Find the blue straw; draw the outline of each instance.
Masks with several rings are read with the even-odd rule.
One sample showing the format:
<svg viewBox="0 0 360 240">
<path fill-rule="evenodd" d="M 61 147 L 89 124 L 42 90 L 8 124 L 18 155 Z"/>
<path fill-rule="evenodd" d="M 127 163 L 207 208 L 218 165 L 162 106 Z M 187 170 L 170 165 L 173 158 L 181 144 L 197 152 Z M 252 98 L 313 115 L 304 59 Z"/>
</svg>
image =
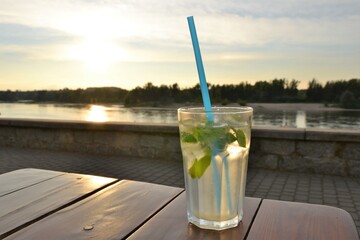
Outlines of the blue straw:
<svg viewBox="0 0 360 240">
<path fill-rule="evenodd" d="M 198 40 L 194 21 L 193 16 L 191 16 L 187 18 L 191 36 L 193 48 L 195 56 L 198 74 L 200 82 L 200 85 L 203 102 L 208 121 L 213 122 L 214 118 L 213 119 L 212 108 L 211 103 L 209 95 L 208 86 L 206 80 L 203 64 L 200 49 Z"/>
<path fill-rule="evenodd" d="M 213 122 L 214 120 L 208 89 L 202 60 L 197 36 L 196 31 L 194 20 L 192 16 L 187 18 L 193 46 L 196 62 L 198 74 L 200 81 L 200 85 L 203 102 L 207 118 L 209 122 Z M 215 191 L 218 210 L 220 211 L 221 200 L 220 183 L 219 179 L 218 168 L 214 156 L 217 154 L 212 153 L 212 158 L 211 156 L 213 166 L 214 184 Z"/>
<path fill-rule="evenodd" d="M 203 65 L 199 44 L 194 21 L 193 16 L 190 16 L 187 18 L 190 31 L 196 62 L 200 84 L 201 92 L 204 106 L 207 118 L 209 122 L 213 122 L 214 120 L 210 98 Z M 216 151 L 212 151 L 212 158 L 211 156 L 213 167 L 213 172 L 215 184 L 214 189 L 215 187 L 215 191 L 217 202 L 217 207 L 220 212 L 221 198 L 221 187 L 219 179 L 219 171 L 216 163 L 215 156 L 219 153 Z M 229 169 L 228 164 L 228 160 L 226 156 L 223 159 L 224 162 L 225 172 L 226 189 L 229 207 L 232 212 L 232 203 L 230 189 Z"/>
</svg>

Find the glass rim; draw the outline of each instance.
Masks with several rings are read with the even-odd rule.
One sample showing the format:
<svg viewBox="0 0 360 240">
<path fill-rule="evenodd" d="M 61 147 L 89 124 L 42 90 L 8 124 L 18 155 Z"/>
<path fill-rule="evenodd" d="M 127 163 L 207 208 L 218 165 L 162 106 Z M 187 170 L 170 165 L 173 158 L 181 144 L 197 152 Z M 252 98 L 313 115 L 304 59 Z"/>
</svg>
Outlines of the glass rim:
<svg viewBox="0 0 360 240">
<path fill-rule="evenodd" d="M 211 112 L 214 114 L 236 114 L 243 113 L 241 114 L 248 113 L 252 113 L 254 108 L 246 106 L 232 107 L 213 106 Z M 199 107 L 191 106 L 189 107 L 182 107 L 178 108 L 178 112 L 180 113 L 199 114 L 209 113 L 211 111 L 206 111 L 204 107 Z"/>
</svg>

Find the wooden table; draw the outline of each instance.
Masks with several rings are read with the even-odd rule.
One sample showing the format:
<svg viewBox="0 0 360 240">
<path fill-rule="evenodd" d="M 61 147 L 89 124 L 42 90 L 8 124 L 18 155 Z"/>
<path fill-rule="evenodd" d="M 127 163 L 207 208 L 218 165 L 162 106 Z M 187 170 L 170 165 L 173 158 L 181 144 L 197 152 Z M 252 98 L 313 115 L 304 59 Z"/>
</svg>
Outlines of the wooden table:
<svg viewBox="0 0 360 240">
<path fill-rule="evenodd" d="M 359 239 L 358 234 L 351 216 L 346 211 L 336 208 L 327 206 L 252 198 L 245 198 L 244 219 L 238 227 L 220 232 L 200 229 L 187 223 L 185 195 L 184 189 L 148 183 L 86 175 L 59 172 L 35 169 L 23 169 L 0 175 L 0 239 L 139 239 L 290 239 Z"/>
</svg>

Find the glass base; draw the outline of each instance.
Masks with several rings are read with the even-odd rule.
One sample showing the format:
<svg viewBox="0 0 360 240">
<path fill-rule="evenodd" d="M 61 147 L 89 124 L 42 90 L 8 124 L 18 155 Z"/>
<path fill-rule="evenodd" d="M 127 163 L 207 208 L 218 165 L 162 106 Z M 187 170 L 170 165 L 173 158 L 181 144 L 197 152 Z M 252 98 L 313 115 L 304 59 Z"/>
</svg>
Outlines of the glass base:
<svg viewBox="0 0 360 240">
<path fill-rule="evenodd" d="M 223 221 L 211 221 L 203 219 L 200 219 L 194 216 L 190 216 L 192 215 L 188 214 L 188 221 L 193 224 L 200 228 L 204 229 L 217 230 L 219 230 L 218 231 L 227 229 L 237 227 L 239 223 L 242 219 L 242 214 L 243 216 L 242 212 L 240 215 L 233 218 L 229 220 Z"/>
</svg>

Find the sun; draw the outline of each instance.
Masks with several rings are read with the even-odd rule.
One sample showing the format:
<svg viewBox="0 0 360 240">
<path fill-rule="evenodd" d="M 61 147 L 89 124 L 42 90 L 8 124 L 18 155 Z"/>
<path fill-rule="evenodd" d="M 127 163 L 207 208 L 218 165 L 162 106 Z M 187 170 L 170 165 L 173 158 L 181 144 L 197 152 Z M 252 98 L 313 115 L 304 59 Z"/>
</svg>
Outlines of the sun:
<svg viewBox="0 0 360 240">
<path fill-rule="evenodd" d="M 100 38 L 94 37 L 89 37 L 82 42 L 76 45 L 71 46 L 69 50 L 69 54 L 68 54 L 71 59 L 77 60 L 83 62 L 88 69 L 92 71 L 99 72 L 106 71 L 109 66 L 113 63 L 117 61 L 122 61 L 126 59 L 126 55 L 125 51 L 118 46 L 113 43 L 112 41 Z"/>
<path fill-rule="evenodd" d="M 99 9 L 87 9 L 81 12 L 65 15 L 67 16 L 58 21 L 58 27 L 64 31 L 74 36 L 76 36 L 77 42 L 67 46 L 67 51 L 65 51 L 66 59 L 83 62 L 89 72 L 103 72 L 107 70 L 109 66 L 115 62 L 122 61 L 129 61 L 131 54 L 126 51 L 127 47 L 121 45 L 122 39 L 128 37 L 132 30 L 129 25 L 120 20 L 118 16 L 110 9 L 101 8 Z"/>
</svg>

